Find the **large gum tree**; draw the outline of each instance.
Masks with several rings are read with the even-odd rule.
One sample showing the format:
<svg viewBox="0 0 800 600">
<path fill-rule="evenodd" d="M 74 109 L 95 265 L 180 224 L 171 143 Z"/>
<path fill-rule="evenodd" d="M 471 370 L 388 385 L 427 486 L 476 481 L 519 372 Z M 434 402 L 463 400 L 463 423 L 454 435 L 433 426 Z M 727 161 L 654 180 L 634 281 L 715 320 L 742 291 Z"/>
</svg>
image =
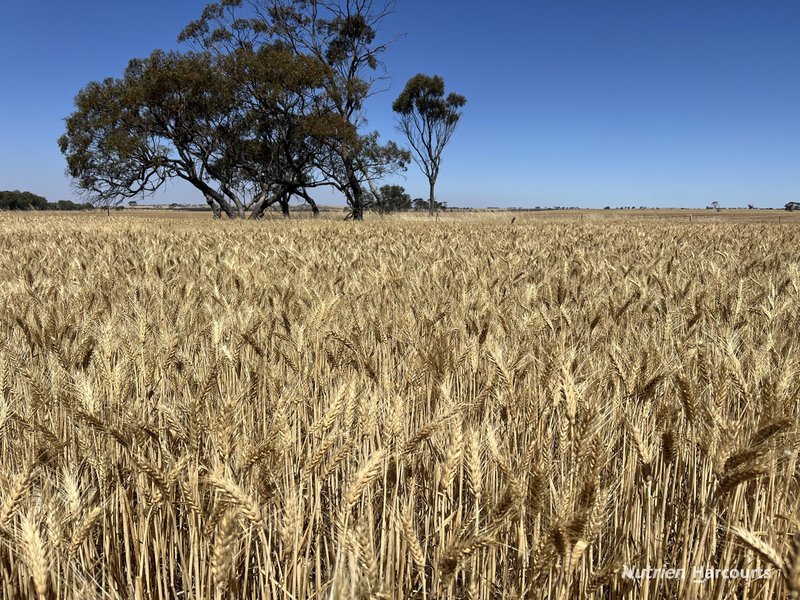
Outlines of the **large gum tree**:
<svg viewBox="0 0 800 600">
<path fill-rule="evenodd" d="M 179 39 L 216 56 L 233 54 L 243 48 L 251 49 L 279 42 L 296 56 L 312 59 L 322 66 L 322 85 L 327 112 L 340 120 L 335 134 L 318 137 L 317 171 L 324 180 L 344 195 L 353 219 L 360 220 L 374 195 L 375 182 L 393 172 L 406 167 L 410 155 L 392 142 L 381 145 L 377 133 L 363 131 L 366 126 L 364 103 L 373 94 L 379 91 L 381 82 L 385 77 L 381 56 L 392 40 L 380 40 L 380 25 L 394 9 L 394 2 L 376 2 L 372 0 L 345 0 L 331 1 L 309 0 L 224 0 L 207 5 L 199 19 L 189 24 Z"/>
<path fill-rule="evenodd" d="M 76 184 L 93 201 L 104 204 L 153 193 L 172 177 L 187 181 L 201 193 L 216 215 L 223 213 L 231 218 L 258 217 L 268 207 L 277 203 L 287 213 L 289 198 L 295 195 L 308 200 L 317 209 L 306 190 L 321 183 L 314 177 L 316 158 L 325 135 L 337 131 L 339 118 L 330 114 L 321 99 L 322 70 L 316 61 L 298 55 L 279 45 L 265 45 L 256 50 L 244 49 L 221 58 L 209 52 L 182 53 L 157 51 L 147 58 L 131 60 L 122 78 L 89 83 L 75 98 L 75 112 L 66 119 L 66 133 L 58 140 Z"/>
</svg>

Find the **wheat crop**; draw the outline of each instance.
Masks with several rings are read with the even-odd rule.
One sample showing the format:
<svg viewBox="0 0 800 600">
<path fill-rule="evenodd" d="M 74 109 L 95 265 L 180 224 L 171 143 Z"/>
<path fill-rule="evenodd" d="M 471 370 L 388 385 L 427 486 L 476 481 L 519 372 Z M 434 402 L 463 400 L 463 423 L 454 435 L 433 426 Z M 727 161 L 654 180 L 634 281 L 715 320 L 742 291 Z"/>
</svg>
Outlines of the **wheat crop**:
<svg viewBox="0 0 800 600">
<path fill-rule="evenodd" d="M 457 598 L 800 598 L 800 486 L 798 408 L 800 389 L 800 227 L 795 225 L 624 221 L 376 221 L 359 224 L 309 220 L 244 223 L 87 216 L 51 218 L 0 215 L 0 599 L 70 599 Z M 630 566 L 766 570 L 765 577 L 630 577 Z"/>
</svg>

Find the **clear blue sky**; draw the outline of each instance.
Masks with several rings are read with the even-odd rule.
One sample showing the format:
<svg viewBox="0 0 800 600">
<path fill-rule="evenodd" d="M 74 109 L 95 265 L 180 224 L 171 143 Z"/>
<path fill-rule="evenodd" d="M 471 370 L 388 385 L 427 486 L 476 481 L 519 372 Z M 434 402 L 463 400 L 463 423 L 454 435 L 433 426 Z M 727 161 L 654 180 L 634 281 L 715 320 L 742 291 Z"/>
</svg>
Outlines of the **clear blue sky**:
<svg viewBox="0 0 800 600">
<path fill-rule="evenodd" d="M 800 199 L 800 1 L 742 1 L 498 0 L 494 2 L 426 0 L 398 0 L 398 10 L 386 24 L 386 33 L 405 33 L 384 58 L 391 76 L 390 90 L 374 98 L 367 109 L 371 127 L 399 141 L 390 105 L 409 77 L 418 72 L 443 75 L 449 88 L 468 97 L 463 121 L 446 151 L 437 197 L 458 206 L 704 206 L 716 200 L 723 206 L 777 206 Z M 90 80 L 120 75 L 130 57 L 146 55 L 155 48 L 175 48 L 181 26 L 198 15 L 205 3 L 185 0 L 123 2 L 30 0 L 4 3 L 0 56 L 0 189 L 26 189 L 55 200 L 75 197 L 56 143 L 76 92 Z M 414 197 L 426 195 L 426 183 L 412 165 L 404 177 L 396 178 Z M 193 189 L 175 184 L 157 197 L 157 201 L 198 202 Z"/>
</svg>

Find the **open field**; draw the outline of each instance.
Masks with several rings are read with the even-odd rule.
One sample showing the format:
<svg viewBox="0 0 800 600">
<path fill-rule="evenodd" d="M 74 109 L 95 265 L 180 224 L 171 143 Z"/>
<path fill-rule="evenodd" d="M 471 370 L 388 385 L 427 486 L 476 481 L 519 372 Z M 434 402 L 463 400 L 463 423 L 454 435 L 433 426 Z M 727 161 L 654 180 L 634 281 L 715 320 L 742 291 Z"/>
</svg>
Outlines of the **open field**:
<svg viewBox="0 0 800 600">
<path fill-rule="evenodd" d="M 665 219 L 676 222 L 711 223 L 721 222 L 790 224 L 800 222 L 800 211 L 727 209 L 719 212 L 701 209 L 681 209 L 603 210 L 599 209 L 522 211 L 495 209 L 457 209 L 440 212 L 438 216 L 440 222 L 460 221 L 476 221 L 519 222 L 552 220 L 603 221 L 631 220 L 650 221 L 656 219 Z M 112 216 L 118 217 L 124 214 L 125 217 L 169 219 L 188 219 L 213 220 L 209 210 L 163 209 L 141 206 L 133 209 L 127 208 L 120 212 L 112 211 Z M 385 215 L 377 215 L 368 211 L 364 218 L 369 221 L 430 221 L 430 215 L 424 211 L 416 211 Z M 321 206 L 320 220 L 342 220 L 345 214 L 344 207 Z M 313 218 L 309 210 L 292 210 L 290 218 L 302 220 Z M 279 211 L 267 211 L 262 218 L 266 220 L 284 220 Z M 64 213 L 56 211 L 43 211 L 40 215 L 63 217 Z M 104 210 L 98 209 L 94 215 L 105 215 Z"/>
<path fill-rule="evenodd" d="M 800 228 L 794 215 L 778 226 L 775 210 L 759 219 L 688 221 L 687 215 L 620 219 L 618 211 L 595 211 L 582 221 L 547 213 L 490 213 L 479 218 L 392 218 L 355 224 L 330 221 L 210 222 L 210 215 L 163 220 L 129 210 L 121 215 L 0 215 L 0 599 L 445 598 L 776 598 L 800 595 L 800 406 Z M 687 569 L 687 576 L 630 579 L 625 567 Z M 707 574 L 704 569 L 770 569 L 761 579 Z"/>
</svg>

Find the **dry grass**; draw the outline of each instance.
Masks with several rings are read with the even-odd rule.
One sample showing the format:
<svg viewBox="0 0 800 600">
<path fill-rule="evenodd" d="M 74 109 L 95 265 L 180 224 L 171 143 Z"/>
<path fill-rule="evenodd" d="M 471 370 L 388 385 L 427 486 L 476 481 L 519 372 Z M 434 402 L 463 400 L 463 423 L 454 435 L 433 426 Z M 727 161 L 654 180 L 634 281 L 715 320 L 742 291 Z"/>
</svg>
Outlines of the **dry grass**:
<svg viewBox="0 0 800 600">
<path fill-rule="evenodd" d="M 563 221 L 448 221 L 205 223 L 199 219 L 2 216 L 0 225 L 0 599 L 221 598 L 771 598 L 800 596 L 800 491 L 798 411 L 800 360 L 800 228 L 792 224 Z M 622 565 L 753 569 L 771 567 L 774 575 L 761 580 L 623 579 Z"/>
</svg>

